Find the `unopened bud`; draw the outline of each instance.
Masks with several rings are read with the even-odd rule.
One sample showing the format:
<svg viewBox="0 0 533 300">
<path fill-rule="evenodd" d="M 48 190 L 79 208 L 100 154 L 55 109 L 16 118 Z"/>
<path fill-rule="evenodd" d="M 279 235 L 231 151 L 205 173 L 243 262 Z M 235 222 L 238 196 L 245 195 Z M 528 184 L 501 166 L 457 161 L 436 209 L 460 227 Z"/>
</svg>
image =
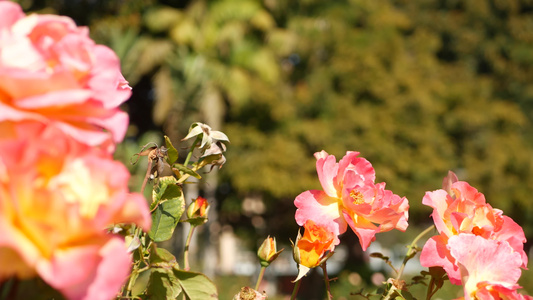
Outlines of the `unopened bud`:
<svg viewBox="0 0 533 300">
<path fill-rule="evenodd" d="M 208 220 L 208 216 L 207 218 L 209 207 L 210 207 L 206 199 L 202 197 L 199 197 L 193 201 L 189 206 L 187 210 L 187 214 L 188 220 L 187 220 L 191 225 L 196 226 L 206 223 Z"/>
<path fill-rule="evenodd" d="M 259 248 L 257 254 L 260 260 L 263 267 L 267 267 L 270 263 L 274 261 L 284 249 L 277 251 L 275 238 L 271 238 L 270 236 L 266 238 Z"/>
</svg>

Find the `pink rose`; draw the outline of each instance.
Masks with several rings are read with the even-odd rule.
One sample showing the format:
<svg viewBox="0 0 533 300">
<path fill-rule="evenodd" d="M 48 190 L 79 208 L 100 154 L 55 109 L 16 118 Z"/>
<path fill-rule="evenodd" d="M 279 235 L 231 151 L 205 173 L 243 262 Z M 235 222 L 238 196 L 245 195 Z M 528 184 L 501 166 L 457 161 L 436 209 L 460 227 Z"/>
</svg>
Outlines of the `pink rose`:
<svg viewBox="0 0 533 300">
<path fill-rule="evenodd" d="M 475 299 L 526 299 L 530 296 L 525 296 L 518 294 L 516 290 L 520 288 L 517 282 L 521 275 L 521 271 L 522 259 L 520 253 L 516 252 L 506 241 L 499 241 L 485 238 L 472 234 L 462 233 L 449 238 L 448 245 L 451 255 L 455 260 L 459 268 L 461 276 L 461 281 L 464 287 L 464 299 L 468 300 Z"/>
<path fill-rule="evenodd" d="M 117 107 L 130 97 L 131 91 L 120 71 L 120 62 L 112 50 L 102 45 L 97 45 L 89 37 L 87 28 L 76 26 L 71 18 L 51 15 L 34 15 L 25 16 L 18 4 L 8 1 L 0 1 L 0 70 L 0 122 L 31 120 L 57 127 L 78 141 L 92 146 L 120 142 L 124 137 L 128 123 L 128 116 Z"/>
<path fill-rule="evenodd" d="M 471 233 L 486 239 L 506 242 L 521 256 L 522 268 L 527 266 L 527 256 L 523 249 L 523 245 L 526 241 L 522 228 L 510 218 L 503 215 L 502 210 L 494 209 L 486 203 L 484 195 L 464 181 L 452 182 L 450 187 L 451 195 L 443 189 L 431 192 L 427 192 L 423 199 L 423 204 L 430 206 L 434 209 L 432 215 L 436 228 L 439 234 L 428 240 L 423 248 L 420 259 L 423 267 L 440 266 L 445 269 L 451 282 L 455 284 L 460 284 L 460 270 L 449 250 L 448 240 L 452 237 L 462 233 Z"/>
<path fill-rule="evenodd" d="M 11 129 L 14 137 L 24 134 L 24 138 L 0 140 L 0 266 L 0 280 L 13 276 L 24 278 L 39 276 L 51 286 L 63 293 L 69 299 L 111 299 L 117 292 L 130 272 L 131 258 L 123 238 L 106 233 L 105 228 L 116 223 L 138 223 L 145 231 L 150 229 L 151 219 L 146 200 L 139 194 L 130 194 L 127 187 L 129 176 L 128 170 L 120 163 L 113 160 L 110 154 L 100 149 L 79 143 L 54 127 L 49 127 L 36 123 L 19 123 Z"/>
<path fill-rule="evenodd" d="M 408 200 L 404 197 L 400 197 L 385 189 L 385 183 L 374 184 L 375 172 L 371 164 L 365 159 L 358 156 L 359 152 L 349 152 L 337 163 L 335 157 L 324 152 L 315 153 L 318 176 L 324 191 L 314 190 L 307 191 L 296 197 L 295 202 L 297 209 L 295 217 L 297 223 L 302 226 L 307 220 L 311 220 L 318 225 L 326 228 L 336 235 L 344 233 L 349 225 L 359 238 L 363 250 L 365 250 L 375 238 L 375 233 L 389 231 L 395 228 L 403 231 L 407 228 L 408 210 Z M 336 237 L 335 246 L 340 242 Z"/>
</svg>

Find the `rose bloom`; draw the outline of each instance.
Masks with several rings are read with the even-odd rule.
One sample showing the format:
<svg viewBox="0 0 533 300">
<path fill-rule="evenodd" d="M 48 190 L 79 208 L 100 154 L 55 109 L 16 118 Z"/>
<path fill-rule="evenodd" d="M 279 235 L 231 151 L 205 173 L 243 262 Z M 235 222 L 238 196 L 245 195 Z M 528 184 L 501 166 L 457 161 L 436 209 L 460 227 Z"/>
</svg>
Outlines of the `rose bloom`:
<svg viewBox="0 0 533 300">
<path fill-rule="evenodd" d="M 58 128 L 80 142 L 95 146 L 104 144 L 112 149 L 112 145 L 123 140 L 128 124 L 128 115 L 117 107 L 131 96 L 131 89 L 121 74 L 119 60 L 112 50 L 105 46 L 96 44 L 89 37 L 87 27 L 77 27 L 71 18 L 52 15 L 34 15 L 25 16 L 19 5 L 13 2 L 0 0 L 0 67 L 0 121 L 16 121 L 31 120 L 54 126 Z"/>
<path fill-rule="evenodd" d="M 328 251 L 333 251 L 335 245 L 333 243 L 335 236 L 334 234 L 325 228 L 316 224 L 312 220 L 308 220 L 304 225 L 304 235 L 297 239 L 296 244 L 298 251 L 299 260 L 298 263 L 309 268 L 314 268 L 320 265 L 325 257 Z"/>
<path fill-rule="evenodd" d="M 52 287 L 60 291 L 67 299 L 110 299 L 114 297 L 129 274 L 132 258 L 122 237 L 105 233 L 105 228 L 116 223 L 136 223 L 146 230 L 150 228 L 151 219 L 146 200 L 139 194 L 130 194 L 127 187 L 129 172 L 121 163 L 113 161 L 109 153 L 77 142 L 56 128 L 34 123 L 30 124 L 19 123 L 10 127 L 5 124 L 1 126 L 9 134 L 0 139 L 0 267 L 0 281 L 13 276 L 23 279 L 39 276 Z M 9 138 L 22 135 L 26 138 Z"/>
<path fill-rule="evenodd" d="M 531 297 L 518 294 L 516 290 L 521 288 L 517 283 L 521 273 L 522 259 L 520 253 L 516 252 L 506 241 L 499 241 L 485 238 L 473 234 L 461 233 L 462 234 L 452 236 L 447 243 L 451 253 L 460 269 L 461 279 L 464 289 L 464 299 L 468 300 L 475 299 L 492 299 L 496 300 L 503 299 L 531 299 Z"/>
<path fill-rule="evenodd" d="M 439 234 L 429 239 L 423 248 L 420 259 L 422 266 L 426 267 L 437 266 L 443 267 L 447 273 L 450 280 L 453 284 L 461 284 L 461 277 L 459 268 L 450 252 L 448 242 L 451 237 L 463 233 L 470 233 L 488 239 L 507 242 L 512 249 L 520 255 L 523 269 L 527 267 L 527 257 L 522 245 L 526 240 L 522 228 L 510 218 L 503 215 L 502 210 L 494 209 L 486 203 L 484 195 L 471 186 L 466 182 L 458 181 L 452 183 L 450 187 L 451 195 L 442 189 L 431 192 L 427 192 L 423 199 L 423 204 L 430 206 L 434 209 L 432 217 Z"/>
<path fill-rule="evenodd" d="M 385 183 L 374 184 L 375 172 L 371 164 L 365 159 L 358 156 L 358 152 L 349 152 L 337 163 L 334 156 L 323 151 L 315 153 L 317 171 L 323 190 L 313 190 L 307 191 L 297 196 L 294 202 L 297 208 L 295 220 L 301 226 L 308 220 L 313 220 L 316 224 L 326 227 L 336 235 L 344 233 L 349 225 L 359 238 L 363 250 L 365 250 L 375 238 L 376 233 L 398 229 L 405 232 L 407 225 L 409 203 L 405 197 L 400 197 L 385 189 Z M 340 243 L 337 236 L 334 244 Z"/>
</svg>

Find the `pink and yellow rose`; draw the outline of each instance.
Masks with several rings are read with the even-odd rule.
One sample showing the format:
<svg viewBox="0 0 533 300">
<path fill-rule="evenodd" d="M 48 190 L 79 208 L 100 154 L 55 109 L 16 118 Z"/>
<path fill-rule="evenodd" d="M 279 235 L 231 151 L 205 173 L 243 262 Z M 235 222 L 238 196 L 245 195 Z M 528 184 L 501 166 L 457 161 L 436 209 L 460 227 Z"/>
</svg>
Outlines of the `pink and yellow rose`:
<svg viewBox="0 0 533 300">
<path fill-rule="evenodd" d="M 122 237 L 106 234 L 105 228 L 116 223 L 137 223 L 145 230 L 150 230 L 151 218 L 145 199 L 139 194 L 130 194 L 127 187 L 129 172 L 121 163 L 112 160 L 111 155 L 101 149 L 78 143 L 56 128 L 34 123 L 18 123 L 12 130 L 11 135 L 18 138 L 5 138 L 0 140 L 0 260 L 0 280 L 13 276 L 24 278 L 39 276 L 51 286 L 61 292 L 69 299 L 110 299 L 115 295 L 129 274 L 132 259 Z"/>
<path fill-rule="evenodd" d="M 77 26 L 70 18 L 51 15 L 25 15 L 17 3 L 0 0 L 0 105 L 0 266 L 0 281 L 15 276 L 22 279 L 38 276 L 69 299 L 112 299 L 129 274 L 132 258 L 122 237 L 105 233 L 106 227 L 119 223 L 136 223 L 145 230 L 150 230 L 151 218 L 145 199 L 139 194 L 131 194 L 128 190 L 129 173 L 125 167 L 111 157 L 115 144 L 123 139 L 128 123 L 128 116 L 118 108 L 131 94 L 130 88 L 120 72 L 120 64 L 116 55 L 107 47 L 95 44 L 89 37 L 87 28 Z"/>
<path fill-rule="evenodd" d="M 315 153 L 318 176 L 323 190 L 309 190 L 297 196 L 294 202 L 297 208 L 295 218 L 297 223 L 301 226 L 310 219 L 316 224 L 326 228 L 337 236 L 345 232 L 348 224 L 359 238 L 361 245 L 364 251 L 375 238 L 376 233 L 398 229 L 404 232 L 407 227 L 408 211 L 409 206 L 408 201 L 405 197 L 400 197 L 385 189 L 385 183 L 375 183 L 375 172 L 370 162 L 359 156 L 359 152 L 349 152 L 337 163 L 334 156 L 323 151 Z M 335 236 L 335 245 L 340 242 Z"/>
<path fill-rule="evenodd" d="M 13 2 L 0 0 L 0 77 L 0 122 L 11 121 L 34 121 L 57 127 L 79 142 L 94 146 L 104 144 L 111 149 L 113 144 L 122 141 L 128 124 L 128 115 L 118 109 L 119 105 L 128 99 L 131 94 L 130 88 L 120 72 L 120 62 L 112 50 L 105 46 L 96 44 L 89 37 L 87 27 L 77 27 L 71 18 L 52 15 L 41 15 L 33 14 L 26 17 L 19 5 Z"/>
<path fill-rule="evenodd" d="M 492 299 L 496 300 L 503 299 L 515 300 L 524 299 L 531 299 L 531 297 L 522 295 L 517 292 L 520 287 L 517 282 L 521 275 L 521 268 L 523 261 L 520 253 L 515 251 L 506 241 L 499 241 L 491 239 L 486 239 L 478 235 L 466 233 L 462 233 L 449 238 L 448 245 L 451 254 L 459 268 L 461 276 L 461 281 L 464 287 L 464 299 L 468 300 L 481 299 Z"/>
<path fill-rule="evenodd" d="M 461 285 L 461 276 L 459 267 L 451 254 L 449 242 L 450 238 L 464 233 L 473 234 L 485 239 L 505 242 L 520 256 L 522 268 L 527 267 L 527 256 L 522 247 L 526 240 L 522 228 L 510 218 L 504 215 L 501 210 L 495 209 L 486 203 L 484 195 L 471 186 L 466 182 L 458 181 L 452 183 L 449 187 L 451 194 L 442 189 L 431 192 L 427 192 L 423 199 L 423 203 L 433 208 L 432 217 L 439 235 L 434 236 L 428 240 L 423 248 L 420 259 L 422 266 L 426 267 L 437 266 L 443 267 L 452 283 Z"/>
</svg>

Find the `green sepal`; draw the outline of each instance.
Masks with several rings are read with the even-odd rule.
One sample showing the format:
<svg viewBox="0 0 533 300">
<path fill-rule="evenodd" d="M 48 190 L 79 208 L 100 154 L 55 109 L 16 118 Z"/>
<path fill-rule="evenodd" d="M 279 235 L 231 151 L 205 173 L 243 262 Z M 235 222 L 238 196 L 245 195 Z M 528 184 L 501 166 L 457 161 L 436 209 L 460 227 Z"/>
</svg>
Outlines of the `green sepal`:
<svg viewBox="0 0 533 300">
<path fill-rule="evenodd" d="M 190 223 L 191 225 L 196 227 L 205 224 L 208 220 L 208 218 L 206 217 L 199 217 L 195 218 L 191 218 L 184 220 L 180 221 L 183 222 Z"/>
<path fill-rule="evenodd" d="M 298 273 L 297 278 L 293 281 L 292 281 L 293 283 L 298 281 L 306 275 L 311 269 L 311 268 L 305 266 L 300 264 L 298 264 Z"/>
</svg>

